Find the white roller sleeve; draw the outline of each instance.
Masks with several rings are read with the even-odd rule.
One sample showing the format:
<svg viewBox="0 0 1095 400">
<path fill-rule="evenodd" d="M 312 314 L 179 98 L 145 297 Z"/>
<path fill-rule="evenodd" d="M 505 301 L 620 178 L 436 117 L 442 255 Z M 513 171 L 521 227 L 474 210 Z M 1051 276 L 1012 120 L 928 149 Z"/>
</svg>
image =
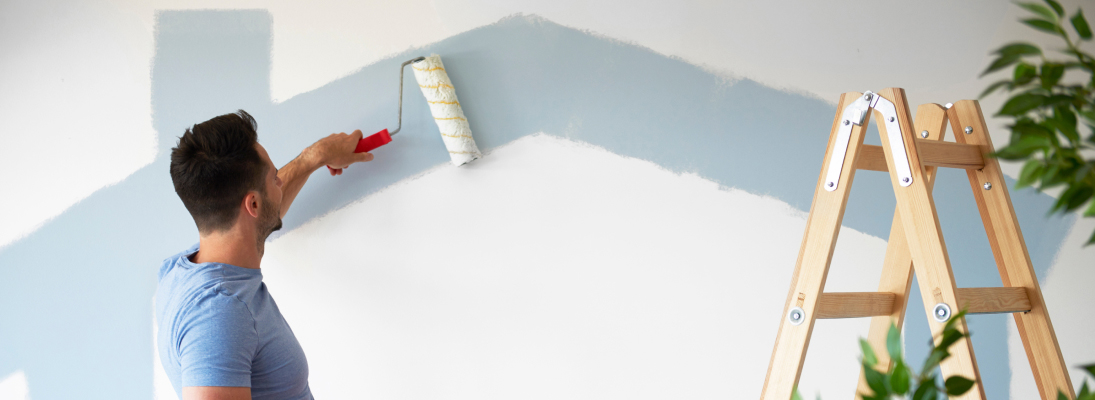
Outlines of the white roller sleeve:
<svg viewBox="0 0 1095 400">
<path fill-rule="evenodd" d="M 458 166 L 465 164 L 482 156 L 473 139 L 469 124 L 463 112 L 451 82 L 438 55 L 433 55 L 411 65 L 414 70 L 415 77 L 429 105 L 431 112 L 438 127 L 453 163 Z"/>
</svg>

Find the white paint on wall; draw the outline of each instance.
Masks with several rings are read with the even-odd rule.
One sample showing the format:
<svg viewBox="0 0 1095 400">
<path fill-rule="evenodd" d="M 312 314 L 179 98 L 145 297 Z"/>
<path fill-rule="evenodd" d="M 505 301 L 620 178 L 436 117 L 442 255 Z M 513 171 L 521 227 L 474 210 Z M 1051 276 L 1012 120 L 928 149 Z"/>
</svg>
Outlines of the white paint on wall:
<svg viewBox="0 0 1095 400">
<path fill-rule="evenodd" d="M 1095 319 L 1091 319 L 1091 307 L 1095 302 L 1095 291 L 1090 290 L 1095 278 L 1095 246 L 1082 247 L 1095 229 L 1095 220 L 1080 218 L 1076 223 L 1065 240 L 1053 265 L 1049 270 L 1042 285 L 1043 298 L 1049 311 L 1058 342 L 1073 384 L 1077 391 L 1086 378 L 1091 386 L 1095 384 L 1089 375 L 1078 366 L 1095 364 L 1095 348 L 1092 344 L 1092 334 L 1095 330 Z M 1008 339 L 1012 377 L 1010 391 L 1012 400 L 1037 399 L 1039 395 L 1021 339 L 1013 319 L 1008 320 Z"/>
<path fill-rule="evenodd" d="M 0 380 L 0 400 L 30 400 L 29 387 L 26 375 L 21 369 L 7 376 Z"/>
<path fill-rule="evenodd" d="M 459 168 L 445 164 L 302 226 L 267 244 L 263 267 L 264 279 L 309 357 L 311 386 L 316 397 L 435 398 L 754 398 L 761 389 L 807 216 L 776 199 L 725 188 L 693 175 L 679 175 L 642 160 L 623 157 L 593 146 L 536 134 L 497 149 L 480 160 Z M 827 397 L 852 397 L 858 375 L 856 336 L 866 336 L 868 321 L 819 321 L 801 384 L 804 393 L 822 392 Z M 877 287 L 885 241 L 845 228 L 834 258 L 828 291 L 869 291 Z"/>
<path fill-rule="evenodd" d="M 0 189 L 0 247 L 28 234 L 48 220 L 100 188 L 117 182 L 154 159 L 156 137 L 151 126 L 150 79 L 148 73 L 151 51 L 149 27 L 106 2 L 96 1 L 71 1 L 61 5 L 46 1 L 0 2 Z"/>
</svg>

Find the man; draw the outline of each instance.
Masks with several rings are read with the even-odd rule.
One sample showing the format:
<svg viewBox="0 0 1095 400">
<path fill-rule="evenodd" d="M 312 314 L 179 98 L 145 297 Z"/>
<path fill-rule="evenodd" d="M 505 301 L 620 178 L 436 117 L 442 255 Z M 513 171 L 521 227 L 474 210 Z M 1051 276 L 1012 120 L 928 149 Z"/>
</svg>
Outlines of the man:
<svg viewBox="0 0 1095 400">
<path fill-rule="evenodd" d="M 372 154 L 353 152 L 362 132 L 333 134 L 306 148 L 299 156 L 279 170 L 273 164 L 264 148 L 257 142 L 256 121 L 242 110 L 235 114 L 221 115 L 186 130 L 171 154 L 170 172 L 177 194 L 194 219 L 200 235 L 200 243 L 164 261 L 160 269 L 156 300 L 159 354 L 164 368 L 181 400 L 216 399 L 311 399 L 307 363 L 302 349 L 263 282 L 260 267 L 266 237 L 281 227 L 281 220 L 312 172 L 325 165 L 336 175 L 351 164 L 372 160 Z"/>
</svg>

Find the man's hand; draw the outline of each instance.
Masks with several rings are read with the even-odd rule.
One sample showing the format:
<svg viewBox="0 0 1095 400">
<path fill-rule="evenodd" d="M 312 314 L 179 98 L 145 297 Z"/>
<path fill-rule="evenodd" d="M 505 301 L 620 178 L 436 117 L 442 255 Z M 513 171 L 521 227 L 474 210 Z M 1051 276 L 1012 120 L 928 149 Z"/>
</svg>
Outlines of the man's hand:
<svg viewBox="0 0 1095 400">
<path fill-rule="evenodd" d="M 359 129 L 350 134 L 343 133 L 333 134 L 316 142 L 305 150 L 304 155 L 317 166 L 325 165 L 329 167 L 332 176 L 341 174 L 343 169 L 354 163 L 371 161 L 374 156 L 370 153 L 353 153 L 363 134 Z"/>
<path fill-rule="evenodd" d="M 293 201 L 312 173 L 325 165 L 329 166 L 332 175 L 341 174 L 342 170 L 353 163 L 371 161 L 374 155 L 368 153 L 354 153 L 358 142 L 362 137 L 361 130 L 355 130 L 352 134 L 340 133 L 331 135 L 316 142 L 307 148 L 296 158 L 277 171 L 277 177 L 282 181 L 281 216 L 284 217 Z"/>
</svg>

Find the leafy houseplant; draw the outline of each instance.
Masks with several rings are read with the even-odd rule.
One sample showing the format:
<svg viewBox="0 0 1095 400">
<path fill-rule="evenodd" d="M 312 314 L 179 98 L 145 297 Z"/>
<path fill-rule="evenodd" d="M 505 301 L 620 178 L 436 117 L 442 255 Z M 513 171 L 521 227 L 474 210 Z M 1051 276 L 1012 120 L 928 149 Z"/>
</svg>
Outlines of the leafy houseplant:
<svg viewBox="0 0 1095 400">
<path fill-rule="evenodd" d="M 919 371 L 912 369 L 903 359 L 900 330 L 892 323 L 888 332 L 886 349 L 891 361 L 889 365 L 879 365 L 877 356 L 867 340 L 859 339 L 863 354 L 862 361 L 866 381 L 873 393 L 860 393 L 862 400 L 887 400 L 895 397 L 916 400 L 928 400 L 945 399 L 947 395 L 962 395 L 972 388 L 974 381 L 965 377 L 955 375 L 945 379 L 943 387 L 937 386 L 936 371 L 940 363 L 950 356 L 949 347 L 967 335 L 955 328 L 955 323 L 965 316 L 966 312 L 962 311 L 951 318 L 944 327 L 939 345 L 933 347 L 928 357 Z"/>
<path fill-rule="evenodd" d="M 1012 118 L 1010 143 L 996 152 L 994 156 L 1008 160 L 1026 160 L 1017 183 L 1017 188 L 1035 186 L 1040 191 L 1047 188 L 1062 186 L 1063 190 L 1049 213 L 1066 213 L 1086 206 L 1083 217 L 1095 217 L 1095 201 L 1090 201 L 1095 193 L 1095 160 L 1087 160 L 1082 152 L 1095 150 L 1095 79 L 1095 58 L 1079 49 L 1079 44 L 1092 39 L 1092 31 L 1080 8 L 1068 20 L 1076 37 L 1075 42 L 1065 26 L 1065 12 L 1056 0 L 1045 0 L 1046 4 L 1022 3 L 1017 4 L 1032 13 L 1033 17 L 1021 21 L 1029 27 L 1055 36 L 1063 40 L 1065 47 L 1059 51 L 1066 59 L 1049 59 L 1039 47 L 1029 43 L 1010 43 L 995 51 L 997 57 L 981 76 L 1013 66 L 1012 78 L 992 83 L 980 96 L 985 96 L 1004 88 L 1009 97 L 997 115 Z M 1095 244 L 1095 232 L 1085 245 Z M 1071 79 L 1064 79 L 1066 73 L 1078 72 L 1067 76 Z M 1078 128 L 1086 125 L 1086 133 Z"/>
<path fill-rule="evenodd" d="M 935 375 L 936 369 L 942 361 L 950 357 L 949 348 L 967 335 L 958 330 L 954 325 L 968 313 L 963 310 L 951 318 L 944 327 L 939 345 L 932 344 L 932 350 L 918 372 L 905 363 L 903 358 L 900 332 L 896 325 L 891 324 L 887 337 L 886 350 L 890 357 L 890 365 L 881 365 L 874 350 L 866 340 L 860 339 L 862 354 L 861 360 L 866 380 L 872 393 L 859 393 L 859 398 L 866 400 L 908 399 L 913 400 L 942 400 L 952 395 L 956 396 L 964 394 L 972 388 L 974 381 L 962 376 L 952 376 L 943 381 L 943 387 L 937 386 L 938 380 Z M 1095 391 L 1091 390 L 1086 378 L 1075 400 L 1095 400 Z M 1095 378 L 1095 363 L 1081 367 Z M 1057 400 L 1070 400 L 1067 394 L 1058 390 Z M 791 400 L 802 400 L 800 393 L 796 389 Z"/>
<path fill-rule="evenodd" d="M 939 364 L 950 356 L 948 348 L 966 335 L 955 327 L 956 322 L 965 316 L 967 312 L 963 311 L 954 315 L 945 326 L 938 346 L 932 345 L 932 350 L 919 371 L 913 369 L 903 359 L 900 330 L 892 323 L 887 336 L 886 350 L 891 360 L 888 365 L 880 365 L 879 360 L 874 350 L 866 340 L 860 338 L 860 345 L 863 353 L 861 360 L 866 380 L 873 393 L 859 393 L 859 398 L 866 400 L 887 400 L 896 398 L 916 400 L 939 400 L 946 399 L 948 395 L 962 395 L 972 388 L 974 381 L 960 376 L 953 376 L 946 379 L 942 387 L 937 386 L 936 371 Z M 791 400 L 803 400 L 797 389 Z"/>
</svg>

